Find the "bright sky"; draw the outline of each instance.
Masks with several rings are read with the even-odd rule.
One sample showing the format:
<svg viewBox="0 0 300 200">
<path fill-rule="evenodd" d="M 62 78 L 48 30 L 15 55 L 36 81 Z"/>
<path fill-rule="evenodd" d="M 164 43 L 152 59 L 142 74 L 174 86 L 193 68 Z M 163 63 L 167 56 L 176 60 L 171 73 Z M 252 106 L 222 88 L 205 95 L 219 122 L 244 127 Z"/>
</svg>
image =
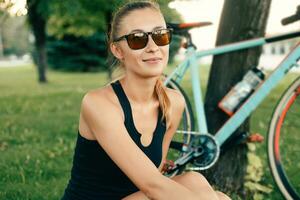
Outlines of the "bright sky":
<svg viewBox="0 0 300 200">
<path fill-rule="evenodd" d="M 19 16 L 26 15 L 27 13 L 27 9 L 25 8 L 26 4 L 26 0 L 2 0 L 1 3 L 0 7 L 3 6 L 4 8 L 8 6 L 5 5 L 10 5 L 8 4 L 13 3 L 13 6 L 7 11 L 13 16 Z"/>
<path fill-rule="evenodd" d="M 221 15 L 224 0 L 198 0 L 182 1 L 176 0 L 169 5 L 169 6 L 176 9 L 182 16 L 185 22 L 208 21 L 213 22 L 213 25 L 192 30 L 191 29 L 191 33 L 194 39 L 194 42 L 199 49 L 205 49 L 214 47 L 220 15 Z M 266 34 L 269 35 L 275 34 L 282 33 L 295 30 L 300 29 L 300 21 L 286 26 L 282 26 L 280 22 L 282 18 L 294 14 L 297 8 L 297 5 L 300 5 L 300 0 L 272 0 L 270 13 L 268 20 Z"/>
</svg>

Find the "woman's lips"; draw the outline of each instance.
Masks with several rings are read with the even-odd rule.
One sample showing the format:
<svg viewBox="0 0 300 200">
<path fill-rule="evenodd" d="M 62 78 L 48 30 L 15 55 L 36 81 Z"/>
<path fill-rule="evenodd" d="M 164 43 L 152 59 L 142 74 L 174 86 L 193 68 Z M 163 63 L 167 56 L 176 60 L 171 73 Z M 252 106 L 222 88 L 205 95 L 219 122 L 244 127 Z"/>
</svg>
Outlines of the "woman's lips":
<svg viewBox="0 0 300 200">
<path fill-rule="evenodd" d="M 159 62 L 163 59 L 158 57 L 152 57 L 154 58 L 143 59 L 143 62 L 145 62 L 153 64 L 154 64 Z"/>
</svg>

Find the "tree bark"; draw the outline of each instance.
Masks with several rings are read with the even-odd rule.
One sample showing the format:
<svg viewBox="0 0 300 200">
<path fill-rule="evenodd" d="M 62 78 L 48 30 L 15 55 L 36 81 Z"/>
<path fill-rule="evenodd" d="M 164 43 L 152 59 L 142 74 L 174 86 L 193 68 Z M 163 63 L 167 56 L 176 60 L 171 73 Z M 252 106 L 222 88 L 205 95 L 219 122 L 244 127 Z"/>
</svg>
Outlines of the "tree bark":
<svg viewBox="0 0 300 200">
<path fill-rule="evenodd" d="M 217 104 L 234 85 L 241 80 L 243 76 L 249 69 L 258 65 L 259 58 L 261 51 L 261 47 L 257 47 L 236 52 L 220 55 L 214 57 L 209 77 L 207 92 L 205 99 L 205 108 L 208 121 L 208 128 L 210 133 L 215 133 L 224 123 L 229 117 L 218 108 Z M 217 46 L 225 44 L 264 36 L 271 0 L 225 0 L 218 32 L 216 44 Z M 244 197 L 244 189 L 243 185 L 247 162 L 247 148 L 245 144 L 240 144 L 222 154 L 217 164 L 211 169 L 204 171 L 204 174 L 209 181 L 223 191 L 231 193 L 237 193 Z M 237 135 L 249 130 L 249 119 L 233 134 Z"/>
<path fill-rule="evenodd" d="M 109 51 L 110 53 L 108 42 L 109 35 L 111 30 L 110 31 L 111 25 L 111 21 L 113 16 L 112 15 L 113 11 L 107 11 L 106 13 L 105 11 L 106 21 L 106 31 L 107 29 L 106 34 L 107 39 L 106 43 L 107 41 L 106 48 L 107 48 L 106 51 L 107 53 L 105 57 L 110 56 L 110 55 Z M 113 69 L 112 66 L 107 66 L 108 76 L 108 80 L 112 80 Z M 110 64 L 112 63 L 107 63 Z"/>
<path fill-rule="evenodd" d="M 41 10 L 39 10 L 39 5 L 40 1 L 38 0 L 27 0 L 28 6 L 28 16 L 29 22 L 32 28 L 33 33 L 35 37 L 35 47 L 36 51 L 34 60 L 37 66 L 38 74 L 38 81 L 41 83 L 46 83 L 47 81 L 46 75 L 47 63 L 46 41 L 46 17 L 42 15 Z"/>
</svg>

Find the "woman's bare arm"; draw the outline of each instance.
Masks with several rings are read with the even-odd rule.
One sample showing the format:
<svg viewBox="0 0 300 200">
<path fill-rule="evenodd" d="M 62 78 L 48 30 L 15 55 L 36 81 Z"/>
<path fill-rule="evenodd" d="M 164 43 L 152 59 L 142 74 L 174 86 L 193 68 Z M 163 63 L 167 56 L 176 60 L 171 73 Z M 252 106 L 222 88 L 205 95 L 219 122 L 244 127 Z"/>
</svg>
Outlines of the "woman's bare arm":
<svg viewBox="0 0 300 200">
<path fill-rule="evenodd" d="M 170 199 L 174 200 L 178 199 L 196 199 L 194 194 L 186 188 L 172 180 L 162 175 L 151 161 L 137 146 L 130 137 L 124 125 L 122 117 L 119 112 L 117 107 L 101 94 L 94 92 L 90 92 L 83 98 L 81 113 L 89 128 L 93 133 L 99 143 L 111 158 L 138 188 L 150 199 L 168 200 Z"/>
<path fill-rule="evenodd" d="M 184 97 L 175 91 L 171 91 L 171 94 L 169 93 L 171 101 L 171 107 L 172 111 L 171 116 L 171 122 L 170 126 L 166 132 L 164 137 L 163 144 L 163 150 L 162 161 L 159 167 L 159 171 L 161 171 L 163 167 L 169 147 L 171 141 L 176 130 L 178 126 L 184 109 L 185 103 Z M 148 200 L 147 196 L 142 192 L 138 191 L 122 199 L 123 200 Z"/>
</svg>

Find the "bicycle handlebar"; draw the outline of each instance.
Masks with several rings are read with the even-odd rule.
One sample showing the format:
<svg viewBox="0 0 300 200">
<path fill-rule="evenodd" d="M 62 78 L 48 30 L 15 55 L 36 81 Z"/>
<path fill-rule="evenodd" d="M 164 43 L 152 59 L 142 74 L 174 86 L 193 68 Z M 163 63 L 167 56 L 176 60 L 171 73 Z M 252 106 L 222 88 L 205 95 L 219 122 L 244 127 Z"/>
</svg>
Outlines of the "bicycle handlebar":
<svg viewBox="0 0 300 200">
<path fill-rule="evenodd" d="M 300 5 L 298 6 L 297 7 L 296 14 L 293 15 L 285 18 L 281 20 L 282 25 L 285 25 L 290 24 L 299 20 L 300 20 Z"/>
</svg>

